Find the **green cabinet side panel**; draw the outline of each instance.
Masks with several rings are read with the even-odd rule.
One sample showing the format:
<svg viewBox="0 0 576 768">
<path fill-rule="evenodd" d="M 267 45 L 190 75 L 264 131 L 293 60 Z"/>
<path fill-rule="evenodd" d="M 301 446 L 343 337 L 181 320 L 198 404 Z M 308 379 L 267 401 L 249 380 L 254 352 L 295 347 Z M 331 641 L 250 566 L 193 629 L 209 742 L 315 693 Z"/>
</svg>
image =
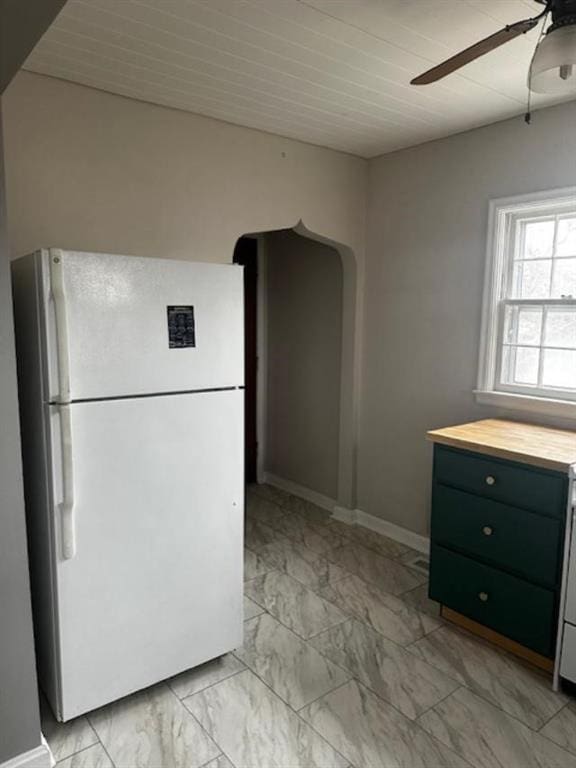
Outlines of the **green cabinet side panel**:
<svg viewBox="0 0 576 768">
<path fill-rule="evenodd" d="M 464 490 L 506 504 L 563 519 L 566 508 L 568 481 L 565 475 L 551 471 L 436 445 L 434 453 L 434 478 L 437 482 Z"/>
<path fill-rule="evenodd" d="M 553 657 L 554 640 L 556 625 L 555 619 L 556 597 L 555 592 L 533 584 L 437 545 L 433 544 L 431 549 L 430 598 L 494 630 L 547 657 Z"/>
<path fill-rule="evenodd" d="M 559 520 L 537 514 L 436 483 L 434 483 L 432 505 L 431 537 L 434 542 L 476 557 L 494 566 L 513 573 L 543 586 L 555 588 L 560 578 L 560 556 L 562 525 Z"/>
</svg>

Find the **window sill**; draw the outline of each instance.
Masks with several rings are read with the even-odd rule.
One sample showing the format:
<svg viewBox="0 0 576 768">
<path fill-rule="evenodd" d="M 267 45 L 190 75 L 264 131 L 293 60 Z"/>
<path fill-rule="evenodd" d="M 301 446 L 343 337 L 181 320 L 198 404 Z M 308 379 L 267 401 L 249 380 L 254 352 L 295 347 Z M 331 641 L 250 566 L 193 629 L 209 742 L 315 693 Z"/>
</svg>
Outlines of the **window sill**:
<svg viewBox="0 0 576 768">
<path fill-rule="evenodd" d="M 576 401 L 558 400 L 527 395 L 493 391 L 474 390 L 474 394 L 477 403 L 496 406 L 502 408 L 525 411 L 525 412 L 576 420 Z"/>
</svg>

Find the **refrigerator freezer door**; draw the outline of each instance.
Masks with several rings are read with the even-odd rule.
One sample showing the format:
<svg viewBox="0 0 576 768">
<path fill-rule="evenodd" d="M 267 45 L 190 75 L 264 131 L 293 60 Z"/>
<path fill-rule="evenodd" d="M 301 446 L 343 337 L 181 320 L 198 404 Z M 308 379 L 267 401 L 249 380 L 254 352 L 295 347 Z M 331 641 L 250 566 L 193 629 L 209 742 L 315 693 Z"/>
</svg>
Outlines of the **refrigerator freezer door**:
<svg viewBox="0 0 576 768">
<path fill-rule="evenodd" d="M 42 253 L 48 343 L 50 400 L 78 400 L 218 388 L 243 385 L 243 316 L 242 271 L 238 266 L 51 250 Z M 69 382 L 69 395 L 65 391 L 67 384 L 61 381 L 63 367 Z M 67 337 L 66 350 L 58 342 Z M 67 326 L 57 330 L 58 322 Z"/>
<path fill-rule="evenodd" d="M 242 644 L 243 470 L 243 394 L 241 390 L 82 403 L 70 405 L 74 461 L 76 550 L 73 558 L 64 560 L 56 510 L 56 540 L 60 692 L 52 695 L 52 704 L 64 721 L 230 651 Z M 55 468 L 59 468 L 59 406 L 49 407 Z M 54 480 L 55 510 L 61 499 L 62 485 L 56 470 Z"/>
</svg>

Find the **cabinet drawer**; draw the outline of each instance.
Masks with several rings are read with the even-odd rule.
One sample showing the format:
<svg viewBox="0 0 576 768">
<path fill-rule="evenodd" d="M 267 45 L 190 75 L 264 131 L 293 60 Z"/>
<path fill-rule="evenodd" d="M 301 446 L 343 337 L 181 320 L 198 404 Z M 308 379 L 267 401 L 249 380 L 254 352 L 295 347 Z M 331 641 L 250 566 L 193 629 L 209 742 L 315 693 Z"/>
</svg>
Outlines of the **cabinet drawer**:
<svg viewBox="0 0 576 768">
<path fill-rule="evenodd" d="M 500 633 L 545 656 L 552 657 L 555 628 L 555 593 L 546 589 L 529 583 L 476 561 L 433 544 L 431 549 L 430 598 Z"/>
<path fill-rule="evenodd" d="M 462 451 L 450 449 L 443 446 L 436 446 L 434 454 L 434 478 L 437 482 L 456 487 L 507 504 L 558 517 L 564 516 L 566 508 L 567 478 L 549 471 L 530 467 Z"/>
<path fill-rule="evenodd" d="M 462 550 L 466 553 L 488 560 L 492 564 L 515 572 L 522 577 L 553 588 L 559 579 L 559 562 L 561 523 L 557 520 L 435 483 L 433 491 L 431 535 L 433 542 Z"/>
</svg>

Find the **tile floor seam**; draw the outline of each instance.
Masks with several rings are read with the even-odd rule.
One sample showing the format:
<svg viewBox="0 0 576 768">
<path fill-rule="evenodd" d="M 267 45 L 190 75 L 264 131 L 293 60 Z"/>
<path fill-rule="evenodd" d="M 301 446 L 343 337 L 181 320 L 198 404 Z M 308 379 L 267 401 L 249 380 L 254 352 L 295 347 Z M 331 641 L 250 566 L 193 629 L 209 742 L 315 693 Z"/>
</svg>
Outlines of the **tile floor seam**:
<svg viewBox="0 0 576 768">
<path fill-rule="evenodd" d="M 544 739 L 548 742 L 556 747 L 558 747 L 569 754 L 576 757 L 576 752 L 566 747 L 560 745 L 546 735 L 541 733 L 540 731 L 535 731 L 531 729 L 533 733 L 537 733 L 540 737 Z"/>
<path fill-rule="evenodd" d="M 424 612 L 404 601 L 400 595 L 395 595 L 387 591 L 381 587 L 377 587 L 356 574 L 351 574 L 339 580 L 333 584 L 339 584 L 347 578 L 357 579 L 365 586 L 367 590 L 377 590 L 392 598 L 399 600 L 407 609 L 407 610 L 416 614 L 424 620 L 426 618 L 432 619 L 434 617 L 429 617 Z M 427 637 L 438 630 L 444 628 L 442 624 L 427 631 L 423 631 L 422 636 L 410 641 L 407 645 L 402 645 L 388 635 L 386 635 L 367 620 L 361 615 L 353 613 L 349 613 L 349 618 L 355 619 L 370 629 L 376 632 L 382 637 L 395 643 L 406 649 L 410 646 Z M 341 612 L 346 613 L 349 609 L 343 607 L 339 603 L 323 594 L 319 594 L 322 599 L 336 606 Z M 392 613 L 396 613 L 389 606 L 385 606 Z M 328 587 L 332 586 L 331 583 Z"/>
<path fill-rule="evenodd" d="M 444 627 L 438 627 L 423 637 L 416 640 L 406 646 L 403 646 L 405 650 L 411 654 L 415 658 L 426 663 L 438 671 L 443 673 L 449 678 L 458 684 L 459 687 L 465 687 L 472 690 L 466 683 L 460 680 L 452 674 L 433 662 L 423 658 L 422 656 L 414 652 L 411 647 L 415 645 L 422 640 L 426 639 L 432 634 L 440 629 Z"/>
<path fill-rule="evenodd" d="M 351 761 L 322 734 L 315 728 L 313 724 L 307 721 L 301 716 L 300 711 L 293 710 L 300 721 L 306 725 L 309 728 L 320 738 L 334 750 L 347 764 L 348 768 L 353 767 Z M 340 688 L 350 682 L 349 680 L 323 695 L 326 696 L 332 693 Z M 315 700 L 318 701 L 323 697 L 319 697 L 320 698 Z M 311 702 L 310 705 L 314 703 L 315 702 Z"/>
<path fill-rule="evenodd" d="M 549 736 L 542 733 L 541 734 L 541 730 L 547 725 L 556 717 L 562 713 L 565 709 L 570 707 L 570 701 L 563 708 L 546 723 L 542 727 L 538 733 L 541 736 L 567 752 L 572 755 L 576 757 L 576 747 L 572 748 L 572 746 L 568 747 L 553 739 Z"/>
<path fill-rule="evenodd" d="M 542 725 L 536 732 L 540 733 L 540 731 L 548 725 L 553 719 L 561 714 L 565 709 L 569 707 L 570 703 L 571 702 L 566 702 L 562 708 L 552 715 L 549 719 L 545 721 Z"/>
<path fill-rule="evenodd" d="M 304 709 L 314 704 L 319 701 L 326 696 L 333 693 L 348 684 L 352 680 L 356 679 L 353 674 L 348 679 L 340 683 L 330 690 L 323 693 L 311 701 L 303 705 L 297 710 L 293 708 L 297 715 Z M 346 674 L 352 674 L 347 670 L 345 670 L 341 667 L 338 668 L 342 669 L 348 673 Z"/>
<path fill-rule="evenodd" d="M 435 627 L 428 632 L 421 638 L 419 638 L 411 642 L 406 646 L 405 646 L 407 650 L 412 646 L 419 642 L 419 641 L 429 637 L 440 630 L 445 628 L 444 625 L 440 625 L 437 627 Z M 418 609 L 413 609 L 416 610 Z"/>
<path fill-rule="evenodd" d="M 55 767 L 68 760 L 94 747 L 101 746 L 104 748 L 100 741 L 98 741 L 84 747 L 66 756 L 55 762 Z"/>
<path fill-rule="evenodd" d="M 244 669 L 240 669 L 205 686 L 192 693 L 182 697 L 180 697 L 176 691 L 172 687 L 168 681 L 166 681 L 167 685 L 177 698 L 182 702 L 187 698 L 209 688 L 242 672 L 245 671 L 246 665 L 244 665 Z M 233 656 L 239 663 L 244 664 L 242 660 L 237 657 L 233 651 L 224 654 L 224 656 Z M 209 664 L 223 657 L 216 657 L 204 663 Z M 192 668 L 193 671 L 196 668 Z M 186 672 L 180 674 L 186 674 Z"/>
<path fill-rule="evenodd" d="M 303 518 L 302 522 L 306 525 L 312 527 L 312 532 L 321 538 L 326 541 L 329 550 L 343 546 L 342 543 L 330 545 L 328 542 L 328 538 L 321 533 L 321 530 L 325 529 L 323 526 L 318 526 L 320 530 L 315 530 L 316 526 Z M 264 523 L 275 530 L 281 537 L 286 538 L 295 543 L 300 545 L 303 543 L 297 539 L 295 535 L 287 533 L 285 531 L 275 527 L 274 521 L 269 523 Z M 281 519 L 285 519 L 291 517 L 286 515 Z M 335 536 L 341 536 L 337 533 L 334 533 Z"/>
<path fill-rule="evenodd" d="M 447 696 L 441 701 L 445 701 L 463 688 L 486 704 L 498 710 L 508 717 L 512 719 L 522 726 L 528 729 L 533 733 L 540 735 L 540 736 L 556 746 L 559 746 L 546 736 L 540 733 L 540 729 L 535 729 L 514 715 L 506 711 L 496 702 L 487 700 L 483 695 L 466 684 L 460 684 L 460 687 Z M 441 702 L 437 702 L 431 709 L 439 706 Z M 424 712 L 418 719 L 424 715 Z M 555 716 L 560 712 L 557 712 Z M 566 751 L 570 751 L 563 748 Z"/>
<path fill-rule="evenodd" d="M 465 690 L 480 701 L 487 706 L 500 711 L 505 716 L 516 722 L 520 727 L 520 729 L 525 728 L 531 733 L 537 736 L 554 747 L 564 752 L 570 756 L 574 756 L 574 753 L 558 744 L 546 736 L 535 730 L 525 723 L 509 713 L 504 711 L 501 707 L 494 703 L 488 701 L 476 692 L 464 685 L 443 700 L 443 702 L 436 704 L 429 711 L 433 710 L 452 696 L 457 694 L 460 690 Z M 562 768 L 562 766 L 554 765 L 546 765 L 541 768 Z M 446 745 L 454 751 L 456 751 L 452 746 Z M 424 716 L 424 712 L 418 719 Z M 437 717 L 441 717 L 439 712 Z M 461 757 L 463 753 L 458 753 Z M 423 726 L 419 726 L 424 730 Z M 434 736 L 430 732 L 429 735 Z"/>
<path fill-rule="evenodd" d="M 375 695 L 378 699 L 391 707 L 404 718 L 412 722 L 416 722 L 425 712 L 423 712 L 413 719 L 404 712 L 393 702 L 387 699 L 370 685 L 364 681 L 350 669 L 339 664 L 320 650 L 316 648 L 317 651 L 326 659 L 350 675 L 350 679 L 338 686 L 334 690 L 341 687 L 351 680 L 353 680 L 361 686 Z M 462 684 L 454 680 L 458 687 L 449 692 L 446 696 L 426 709 L 426 712 L 438 705 L 441 702 L 453 695 L 458 690 L 463 687 Z M 325 632 L 329 632 L 334 629 L 342 626 L 342 623 L 327 629 L 315 636 L 316 637 Z M 402 647 L 390 640 L 395 646 Z M 349 621 L 353 621 L 355 617 L 350 617 Z M 448 679 L 453 680 L 453 678 Z"/>
<path fill-rule="evenodd" d="M 536 729 L 523 720 L 522 720 L 516 715 L 504 709 L 497 701 L 487 698 L 481 691 L 474 688 L 466 682 L 462 683 L 451 677 L 454 681 L 459 683 L 459 688 L 454 691 L 441 701 L 445 700 L 454 693 L 461 689 L 465 689 L 480 699 L 487 704 L 493 707 L 522 725 L 528 728 L 535 733 L 539 733 L 546 724 L 547 723 Z M 563 710 L 564 706 L 554 714 L 547 722 L 551 720 Z M 431 709 L 432 709 L 442 702 L 437 702 Z M 448 676 L 449 676 L 449 673 L 444 673 Z M 552 740 L 544 736 L 546 738 L 550 741 Z M 441 671 L 439 668 L 435 667 Z"/>
<path fill-rule="evenodd" d="M 181 704 L 198 726 L 207 739 L 220 751 L 220 755 L 215 756 L 202 765 L 204 766 L 217 759 L 221 755 L 225 755 L 228 760 L 228 756 L 222 747 L 208 731 L 189 708 L 185 705 L 183 700 L 179 700 Z M 247 671 L 246 670 L 240 670 L 237 674 Z M 202 689 L 203 690 L 196 693 L 201 694 L 206 689 Z M 184 766 L 181 768 L 188 768 Z M 234 675 L 230 676 L 234 678 Z M 150 768 L 154 768 L 152 765 Z M 202 766 L 198 767 L 202 768 Z"/>
<path fill-rule="evenodd" d="M 310 646 L 319 653 L 324 659 L 332 664 L 345 673 L 350 676 L 348 680 L 336 687 L 339 688 L 351 679 L 361 682 L 356 676 L 352 670 L 336 662 L 319 649 L 312 645 Z M 323 630 L 309 639 L 315 639 L 319 637 L 323 634 L 331 631 L 350 621 L 352 621 L 354 617 L 348 617 L 345 621 Z"/>
<path fill-rule="evenodd" d="M 352 673 L 329 659 L 316 649 L 320 656 L 321 655 L 323 659 L 327 660 L 344 673 L 349 676 L 344 682 L 338 684 L 332 688 L 326 691 L 312 701 L 302 705 L 298 710 L 278 692 L 273 689 L 270 683 L 269 683 L 252 667 L 244 662 L 246 669 L 236 673 L 248 670 L 254 674 L 257 678 L 279 698 L 296 714 L 302 709 L 344 685 L 350 681 L 354 677 Z M 279 622 L 282 626 L 289 631 L 294 632 L 280 622 Z M 306 643 L 306 641 L 296 635 L 302 642 Z"/>
<path fill-rule="evenodd" d="M 212 758 L 205 763 L 200 766 L 197 767 L 200 768 L 206 768 L 206 766 L 208 766 L 213 762 L 220 759 L 220 758 L 224 757 L 228 760 L 228 756 L 223 753 L 225 752 L 221 752 L 221 754 L 216 756 L 217 757 Z"/>
<path fill-rule="evenodd" d="M 336 623 L 325 629 L 323 629 L 305 638 L 304 637 L 300 638 L 306 642 L 314 639 L 324 632 L 333 629 L 340 626 L 353 618 L 349 616 L 345 616 L 343 620 Z M 319 595 L 316 596 L 320 597 Z"/>
<path fill-rule="evenodd" d="M 300 579 L 295 574 L 276 565 L 273 565 L 269 559 L 268 562 L 271 566 L 273 570 L 277 570 L 288 575 L 315 593 L 319 597 L 324 600 L 327 600 L 320 595 L 318 590 L 324 589 L 326 586 L 330 586 L 354 575 L 342 566 L 334 563 L 324 556 L 315 552 L 301 542 L 293 540 L 286 536 L 286 538 L 294 545 L 307 550 L 316 555 L 316 559 L 324 560 L 329 565 L 336 565 L 341 570 L 346 572 L 343 575 L 327 582 L 326 584 L 321 587 L 313 586 Z M 266 553 L 259 552 L 259 556 L 266 560 Z M 266 544 L 263 548 L 270 545 Z"/>
<path fill-rule="evenodd" d="M 316 633 L 305 637 L 298 632 L 294 627 L 289 626 L 278 617 L 272 613 L 266 608 L 255 600 L 251 595 L 248 595 L 249 599 L 253 600 L 256 604 L 263 608 L 265 612 L 269 614 L 287 629 L 292 632 L 303 641 L 307 642 L 315 637 L 325 631 L 325 628 Z M 333 604 L 323 598 L 312 589 L 300 582 L 289 574 L 278 569 L 274 569 L 273 571 L 262 575 L 269 576 L 274 573 L 278 573 L 291 579 L 312 593 L 321 600 L 333 605 Z M 336 623 L 327 628 L 328 629 L 339 626 L 352 617 L 345 616 L 343 620 Z M 244 583 L 245 584 L 256 580 L 261 576 Z"/>
<path fill-rule="evenodd" d="M 411 717 L 404 712 L 393 702 L 384 698 L 382 694 L 355 675 L 348 670 L 354 680 L 375 696 L 381 701 L 392 708 L 405 719 L 413 723 L 417 723 L 418 719 L 425 713 L 423 712 L 415 717 Z M 443 697 L 440 701 L 436 702 L 425 711 L 428 712 L 440 703 L 448 698 L 460 688 L 457 688 L 450 692 L 447 696 Z"/>
<path fill-rule="evenodd" d="M 116 764 L 112 758 L 108 750 L 99 735 L 91 720 L 90 715 L 92 713 L 87 713 L 85 716 L 90 725 L 97 737 L 99 743 L 102 747 L 104 751 L 111 763 L 114 768 L 117 768 Z"/>
<path fill-rule="evenodd" d="M 462 688 L 466 687 L 459 683 L 457 688 L 452 691 L 438 701 L 433 704 L 417 716 L 413 721 L 417 724 L 421 717 L 422 717 L 439 705 L 451 696 L 456 693 Z"/>
<path fill-rule="evenodd" d="M 415 587 L 413 587 L 395 595 L 397 597 L 401 599 L 402 599 L 404 595 L 406 595 L 411 592 L 412 592 L 428 583 L 428 578 L 426 581 L 420 584 Z M 406 567 L 408 566 L 403 566 Z"/>
<path fill-rule="evenodd" d="M 501 704 L 494 700 L 487 698 L 480 689 L 475 689 L 471 684 L 466 681 L 462 682 L 445 670 L 431 661 L 425 660 L 428 664 L 444 674 L 451 679 L 458 683 L 460 688 L 464 688 L 488 704 L 493 706 L 524 725 L 537 734 L 553 719 L 568 706 L 570 702 L 566 702 L 537 729 L 517 716 L 505 710 Z M 446 629 L 446 626 L 441 626 L 426 635 L 425 637 L 415 641 L 405 648 L 409 652 L 416 658 L 423 659 L 418 655 L 411 650 L 410 646 L 415 644 L 428 637 L 435 632 Z M 471 634 L 466 632 L 465 636 L 478 640 L 484 645 L 489 648 L 494 649 L 494 647 L 482 638 L 478 638 Z M 515 659 L 512 654 L 502 650 L 501 652 L 507 657 L 522 664 L 522 660 Z M 460 627 L 455 630 L 460 632 Z M 528 664 L 528 669 L 533 670 Z"/>
<path fill-rule="evenodd" d="M 294 707 L 284 700 L 282 696 L 275 691 L 269 683 L 265 680 L 257 673 L 249 667 L 247 666 L 245 670 L 242 670 L 242 672 L 248 671 L 260 680 L 263 684 L 274 696 L 278 698 L 286 704 L 293 713 L 298 714 L 298 711 Z"/>
<path fill-rule="evenodd" d="M 264 575 L 268 575 L 271 573 L 273 573 L 279 569 L 274 568 L 274 569 L 266 574 L 261 574 L 261 575 L 248 580 L 244 581 L 244 587 L 243 594 L 246 596 L 258 605 L 263 608 L 263 606 L 259 603 L 252 597 L 250 595 L 246 595 L 246 585 L 247 585 L 255 581 L 260 578 Z"/>
<path fill-rule="evenodd" d="M 245 669 L 236 674 L 240 674 L 247 671 L 255 676 L 270 692 L 287 706 L 293 714 L 294 714 L 298 717 L 300 721 L 310 728 L 344 760 L 348 759 L 338 751 L 336 748 L 309 723 L 306 722 L 299 714 L 299 710 L 297 710 L 287 702 L 272 688 L 268 682 L 250 668 L 246 667 Z M 326 691 L 322 696 L 326 696 L 349 682 L 351 681 L 348 680 L 338 685 L 329 691 Z M 214 743 L 221 749 L 220 745 L 213 739 Z M 264 766 L 259 767 L 257 768 L 264 768 Z M 304 705 L 304 708 L 309 705 Z M 203 693 L 201 691 L 197 693 Z"/>
<path fill-rule="evenodd" d="M 331 603 L 332 602 L 323 597 L 319 594 L 319 590 L 323 589 L 327 586 L 331 586 L 338 583 L 348 577 L 350 574 L 344 575 L 346 576 L 339 577 L 334 580 L 329 582 L 324 586 L 320 587 L 313 587 L 300 580 L 294 575 L 286 571 L 283 572 L 297 580 L 301 584 L 309 589 L 321 599 Z"/>
<path fill-rule="evenodd" d="M 241 674 L 249 669 L 245 663 L 235 655 L 234 650 L 224 655 L 231 655 L 240 663 L 244 664 L 244 668 L 240 669 L 225 677 L 217 680 L 202 688 L 181 698 L 176 694 L 175 694 L 180 702 L 184 704 L 186 700 L 196 695 L 216 686 L 221 683 Z"/>
<path fill-rule="evenodd" d="M 355 547 L 365 551 L 371 555 L 398 566 L 408 572 L 416 579 L 425 579 L 415 585 L 400 592 L 388 593 L 400 598 L 401 596 L 427 583 L 429 580 L 420 573 L 415 571 L 402 563 L 388 556 L 370 549 L 361 543 L 356 541 L 352 541 L 334 550 L 335 552 L 346 547 Z M 342 568 L 346 568 L 339 561 L 333 560 L 335 564 Z M 370 581 L 369 583 L 377 587 L 382 589 L 382 587 L 374 581 Z M 360 578 L 364 578 L 360 574 L 350 571 L 351 575 L 356 575 Z"/>
<path fill-rule="evenodd" d="M 463 752 L 459 751 L 453 747 L 447 745 L 435 736 L 424 729 L 421 725 L 416 719 L 414 723 L 417 728 L 435 742 L 449 749 L 471 768 L 479 768 L 474 763 L 470 762 L 467 756 L 464 755 Z M 426 768 L 444 768 L 444 766 L 426 766 Z M 499 766 L 498 767 L 494 766 L 494 768 L 503 768 Z"/>
</svg>

